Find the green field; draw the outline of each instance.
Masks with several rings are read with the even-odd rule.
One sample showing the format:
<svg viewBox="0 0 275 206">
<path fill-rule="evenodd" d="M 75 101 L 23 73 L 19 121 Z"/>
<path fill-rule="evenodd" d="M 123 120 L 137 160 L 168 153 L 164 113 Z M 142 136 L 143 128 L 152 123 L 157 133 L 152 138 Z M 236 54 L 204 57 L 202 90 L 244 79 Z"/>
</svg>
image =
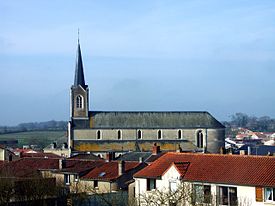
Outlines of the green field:
<svg viewBox="0 0 275 206">
<path fill-rule="evenodd" d="M 37 145 L 42 148 L 43 148 L 55 141 L 59 144 L 60 143 L 67 142 L 66 136 L 65 138 L 66 132 L 64 131 L 31 131 L 29 132 L 22 132 L 5 134 L 1 134 L 0 136 L 0 140 L 10 140 L 15 139 L 13 140 L 18 140 L 18 147 L 22 147 L 24 145 Z"/>
</svg>

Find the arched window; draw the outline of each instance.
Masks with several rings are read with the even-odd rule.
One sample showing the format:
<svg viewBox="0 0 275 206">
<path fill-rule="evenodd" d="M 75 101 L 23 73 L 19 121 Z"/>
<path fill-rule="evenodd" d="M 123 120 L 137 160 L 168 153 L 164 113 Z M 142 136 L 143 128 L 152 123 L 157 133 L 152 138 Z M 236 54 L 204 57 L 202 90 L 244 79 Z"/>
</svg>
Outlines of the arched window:
<svg viewBox="0 0 275 206">
<path fill-rule="evenodd" d="M 99 129 L 97 132 L 97 139 L 101 139 L 101 131 Z"/>
<path fill-rule="evenodd" d="M 142 139 L 142 131 L 140 130 L 138 130 L 137 135 L 137 139 Z"/>
<path fill-rule="evenodd" d="M 178 139 L 182 139 L 182 131 L 180 130 L 178 130 Z"/>
<path fill-rule="evenodd" d="M 83 108 L 83 97 L 79 95 L 76 97 L 76 108 L 81 108 L 79 109 Z"/>
<path fill-rule="evenodd" d="M 122 135 L 121 130 L 118 130 L 118 139 L 119 141 L 122 137 Z"/>
<path fill-rule="evenodd" d="M 162 131 L 160 130 L 158 130 L 158 134 L 157 138 L 160 139 L 162 139 Z"/>
<path fill-rule="evenodd" d="M 202 131 L 198 131 L 197 134 L 197 147 L 199 148 L 203 148 L 203 135 Z"/>
</svg>

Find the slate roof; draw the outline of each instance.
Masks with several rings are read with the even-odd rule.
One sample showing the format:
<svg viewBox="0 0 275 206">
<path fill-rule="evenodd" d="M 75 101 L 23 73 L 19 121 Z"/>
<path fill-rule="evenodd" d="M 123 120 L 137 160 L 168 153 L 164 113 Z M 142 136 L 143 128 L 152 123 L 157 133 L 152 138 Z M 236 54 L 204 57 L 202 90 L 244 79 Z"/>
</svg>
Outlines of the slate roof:
<svg viewBox="0 0 275 206">
<path fill-rule="evenodd" d="M 124 111 L 120 112 L 112 112 L 96 111 L 94 112 L 89 112 L 90 121 L 91 121 L 92 128 L 121 129 L 146 129 L 144 128 L 156 129 L 160 128 L 164 129 L 187 128 L 224 128 L 224 126 L 211 115 L 207 112 L 178 112 L 174 111 L 168 112 L 128 112 Z M 74 120 L 72 125 L 76 128 L 90 128 L 90 123 L 86 120 Z"/>
<path fill-rule="evenodd" d="M 69 159 L 72 160 L 102 160 L 102 158 L 95 155 L 91 153 L 92 154 L 76 154 L 70 157 Z"/>
<path fill-rule="evenodd" d="M 84 176 L 81 178 L 86 179 L 100 180 L 111 181 L 116 179 L 119 177 L 118 170 L 118 164 L 120 164 L 116 161 L 111 161 L 113 162 L 106 162 L 100 166 L 92 170 Z M 135 168 L 141 164 L 142 163 L 136 162 L 125 162 L 125 173 L 134 168 Z"/>
<path fill-rule="evenodd" d="M 141 157 L 143 159 L 143 161 L 147 161 L 145 160 L 148 159 L 152 154 L 152 152 L 128 152 L 124 154 L 116 159 L 117 160 L 131 161 L 135 161 L 138 162 Z"/>
<path fill-rule="evenodd" d="M 173 162 L 189 162 L 190 164 L 185 175 L 184 174 L 183 180 L 197 182 L 217 183 L 239 185 L 266 186 L 275 187 L 275 157 L 257 156 L 226 155 L 209 154 L 179 153 L 175 153 L 169 152 L 164 155 L 148 166 L 134 175 L 134 177 L 149 178 L 160 178 Z"/>
<path fill-rule="evenodd" d="M 81 85 L 84 89 L 88 86 L 85 85 L 84 72 L 82 58 L 80 46 L 79 41 L 78 43 L 77 53 L 76 64 L 75 73 L 74 86 L 76 86 Z"/>
</svg>

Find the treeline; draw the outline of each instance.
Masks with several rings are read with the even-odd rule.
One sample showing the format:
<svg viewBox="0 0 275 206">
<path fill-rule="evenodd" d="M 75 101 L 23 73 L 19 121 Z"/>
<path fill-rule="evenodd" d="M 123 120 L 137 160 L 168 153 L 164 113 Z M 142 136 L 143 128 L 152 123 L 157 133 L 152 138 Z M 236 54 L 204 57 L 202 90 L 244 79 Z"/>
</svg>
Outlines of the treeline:
<svg viewBox="0 0 275 206">
<path fill-rule="evenodd" d="M 0 126 L 0 134 L 13 133 L 19 132 L 34 131 L 65 131 L 67 128 L 67 122 L 65 121 L 57 121 L 51 120 L 53 121 L 39 122 L 23 123 L 19 124 L 16 126 Z"/>
<path fill-rule="evenodd" d="M 244 113 L 237 113 L 233 115 L 232 115 L 230 121 L 223 122 L 224 125 L 228 128 L 236 128 L 241 127 L 246 128 L 253 131 L 266 132 L 275 132 L 275 119 L 268 117 L 270 116 L 266 116 L 260 117 L 250 116 Z"/>
</svg>

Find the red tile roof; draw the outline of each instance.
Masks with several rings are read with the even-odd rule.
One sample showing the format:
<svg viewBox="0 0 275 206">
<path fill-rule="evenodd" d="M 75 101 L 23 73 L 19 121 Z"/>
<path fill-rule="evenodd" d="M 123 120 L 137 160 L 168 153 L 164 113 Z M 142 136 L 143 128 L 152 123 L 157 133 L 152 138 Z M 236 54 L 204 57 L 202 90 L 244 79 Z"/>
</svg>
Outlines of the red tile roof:
<svg viewBox="0 0 275 206">
<path fill-rule="evenodd" d="M 85 160 L 80 160 L 76 159 L 76 160 L 67 159 L 66 161 L 65 159 L 65 168 L 61 169 L 62 170 L 58 170 L 55 172 L 66 173 L 79 173 L 77 174 L 88 172 L 90 170 L 94 169 L 96 167 L 100 166 L 105 163 L 105 162 L 101 160 L 97 161 Z"/>
<path fill-rule="evenodd" d="M 3 176 L 16 177 L 29 177 L 37 175 L 39 169 L 58 169 L 59 165 L 59 159 L 36 158 L 35 158 L 25 158 L 14 161 L 8 162 L 4 164 L 0 170 L 0 174 Z"/>
<path fill-rule="evenodd" d="M 257 156 L 224 155 L 212 154 L 177 153 L 168 152 L 150 165 L 135 174 L 134 177 L 157 178 L 161 177 L 173 162 L 189 162 L 190 164 L 185 175 L 182 180 L 214 183 L 218 183 L 242 185 L 267 186 L 275 187 L 275 157 Z"/>
<path fill-rule="evenodd" d="M 23 153 L 22 152 L 21 157 L 31 157 L 35 158 L 33 157 L 46 158 L 61 158 L 61 156 L 51 153 L 45 153 L 40 152 L 36 153 Z"/>
<path fill-rule="evenodd" d="M 108 181 L 117 179 L 119 177 L 118 172 L 118 163 L 120 162 L 114 161 L 110 162 L 106 162 L 102 165 L 94 169 L 84 176 L 83 175 L 83 179 L 93 179 L 102 180 L 106 180 Z M 137 162 L 125 162 L 125 172 L 126 172 L 136 167 L 141 163 Z"/>
</svg>

